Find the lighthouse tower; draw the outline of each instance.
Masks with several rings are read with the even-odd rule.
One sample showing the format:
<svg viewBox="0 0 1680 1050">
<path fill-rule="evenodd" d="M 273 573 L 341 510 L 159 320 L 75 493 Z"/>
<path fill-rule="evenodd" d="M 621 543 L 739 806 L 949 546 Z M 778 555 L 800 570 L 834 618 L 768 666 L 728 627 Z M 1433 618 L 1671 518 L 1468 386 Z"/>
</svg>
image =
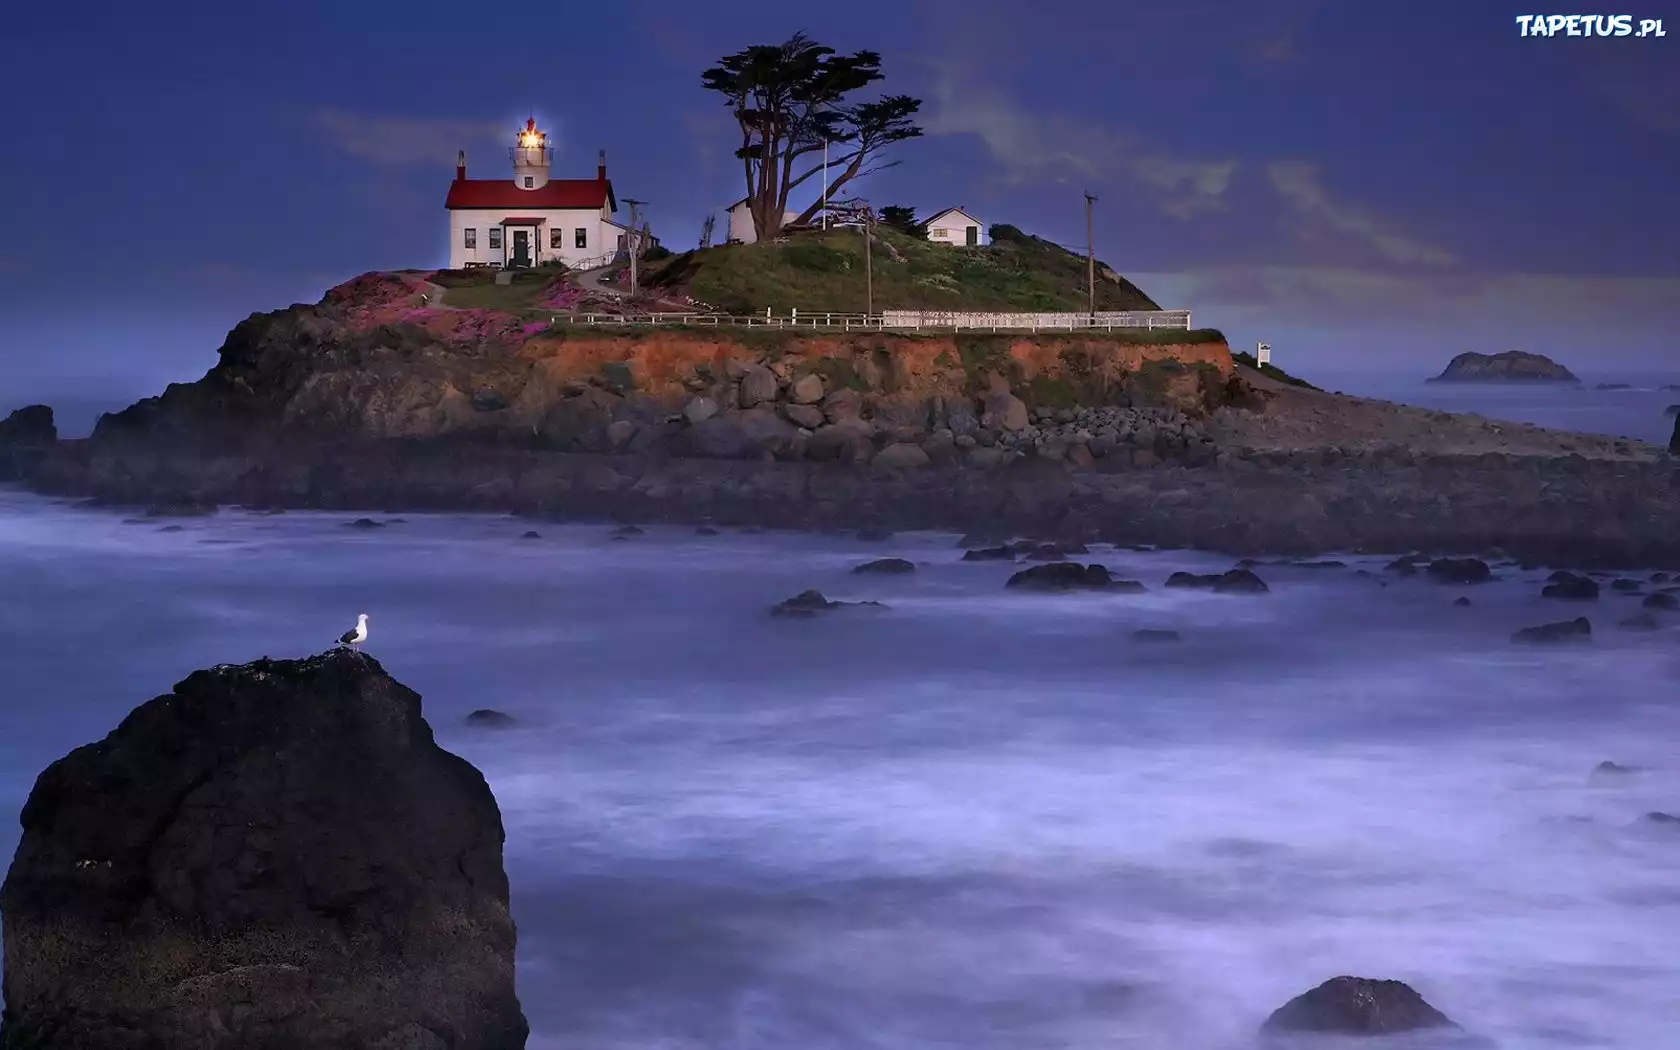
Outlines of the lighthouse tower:
<svg viewBox="0 0 1680 1050">
<path fill-rule="evenodd" d="M 510 149 L 510 157 L 513 162 L 515 187 L 526 190 L 539 189 L 549 182 L 552 160 L 552 153 L 547 143 L 547 137 L 545 133 L 537 129 L 534 118 L 529 118 L 525 127 L 518 132 L 516 145 Z"/>
</svg>

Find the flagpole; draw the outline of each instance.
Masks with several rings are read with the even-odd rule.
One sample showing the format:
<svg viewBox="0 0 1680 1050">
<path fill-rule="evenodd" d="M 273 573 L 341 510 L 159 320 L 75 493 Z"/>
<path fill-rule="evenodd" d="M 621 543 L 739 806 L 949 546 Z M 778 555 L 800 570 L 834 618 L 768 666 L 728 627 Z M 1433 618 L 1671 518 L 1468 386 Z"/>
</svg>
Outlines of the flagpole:
<svg viewBox="0 0 1680 1050">
<path fill-rule="evenodd" d="M 823 144 L 823 223 L 822 227 L 825 232 L 828 226 L 828 212 L 827 208 L 829 189 L 829 169 L 828 165 L 829 157 L 828 149 L 829 141 L 825 134 Z"/>
</svg>

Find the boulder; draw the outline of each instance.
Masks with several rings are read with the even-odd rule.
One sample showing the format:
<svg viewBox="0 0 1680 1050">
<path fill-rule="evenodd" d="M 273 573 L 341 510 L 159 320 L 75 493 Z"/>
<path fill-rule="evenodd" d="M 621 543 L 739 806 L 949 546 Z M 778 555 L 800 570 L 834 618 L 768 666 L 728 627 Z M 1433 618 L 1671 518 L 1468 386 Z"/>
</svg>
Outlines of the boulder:
<svg viewBox="0 0 1680 1050">
<path fill-rule="evenodd" d="M 903 558 L 882 558 L 860 564 L 852 570 L 854 574 L 883 575 L 909 574 L 915 571 L 915 564 Z"/>
<path fill-rule="evenodd" d="M 1578 617 L 1572 620 L 1549 623 L 1520 629 L 1512 634 L 1511 639 L 1514 643 L 1523 644 L 1554 645 L 1558 644 L 1591 642 L 1592 633 L 1590 621 L 1585 617 Z"/>
<path fill-rule="evenodd" d="M 678 439 L 687 454 L 703 458 L 730 459 L 754 458 L 765 453 L 778 454 L 790 450 L 799 430 L 769 409 L 755 408 L 714 416 L 696 423 L 678 433 Z"/>
<path fill-rule="evenodd" d="M 466 725 L 478 728 L 508 728 L 517 724 L 516 719 L 507 713 L 494 709 L 482 708 L 471 712 L 463 719 Z"/>
<path fill-rule="evenodd" d="M 1063 561 L 1033 566 L 1015 573 L 1008 579 L 1006 586 L 1013 589 L 1059 592 L 1078 590 L 1104 590 L 1134 593 L 1145 590 L 1144 585 L 1137 581 L 1115 579 L 1107 568 L 1100 564 L 1085 565 Z"/>
<path fill-rule="evenodd" d="M 820 375 L 812 373 L 799 377 L 789 386 L 788 399 L 795 404 L 805 406 L 817 405 L 825 397 L 824 381 Z"/>
<path fill-rule="evenodd" d="M 819 460 L 839 460 L 850 462 L 866 460 L 873 449 L 871 442 L 873 426 L 867 421 L 854 417 L 819 427 L 809 438 L 806 447 L 806 453 L 809 458 Z"/>
<path fill-rule="evenodd" d="M 1459 596 L 1452 604 L 1456 607 L 1468 607 L 1472 605 L 1471 599 L 1465 596 Z"/>
<path fill-rule="evenodd" d="M 1644 608 L 1654 610 L 1675 610 L 1680 607 L 1680 601 L 1673 593 L 1658 592 L 1647 595 L 1642 599 L 1641 604 Z"/>
<path fill-rule="evenodd" d="M 772 616 L 796 618 L 811 618 L 821 613 L 845 607 L 857 607 L 864 606 L 884 608 L 881 603 L 873 601 L 853 602 L 834 601 L 826 598 L 820 591 L 810 589 L 784 600 L 770 609 Z"/>
<path fill-rule="evenodd" d="M 779 379 L 768 367 L 755 364 L 747 367 L 741 377 L 739 387 L 739 403 L 742 408 L 749 408 L 776 400 L 779 389 Z"/>
<path fill-rule="evenodd" d="M 1205 589 L 1220 593 L 1269 593 L 1269 588 L 1260 577 L 1251 570 L 1243 568 L 1235 568 L 1224 573 L 1214 574 L 1196 574 L 1182 571 L 1171 574 L 1165 583 L 1165 587 L 1185 589 Z"/>
<path fill-rule="evenodd" d="M 784 416 L 792 423 L 805 429 L 814 430 L 823 426 L 826 420 L 822 410 L 814 405 L 797 403 L 786 405 L 783 410 Z"/>
<path fill-rule="evenodd" d="M 984 400 L 981 418 L 982 426 L 990 430 L 1014 433 L 1025 430 L 1030 424 L 1030 416 L 1025 403 L 1005 390 L 988 395 Z"/>
<path fill-rule="evenodd" d="M 1292 999 L 1271 1014 L 1261 1028 L 1262 1035 L 1269 1036 L 1287 1033 L 1310 1033 L 1352 1035 L 1383 1035 L 1430 1029 L 1458 1029 L 1457 1025 L 1427 1002 L 1414 989 L 1399 981 L 1340 976 Z"/>
<path fill-rule="evenodd" d="M 1429 562 L 1425 570 L 1427 575 L 1438 582 L 1464 585 L 1484 583 L 1492 579 L 1491 569 L 1487 563 L 1477 558 L 1438 558 Z"/>
<path fill-rule="evenodd" d="M 1621 776 L 1628 775 L 1638 772 L 1638 767 L 1629 766 L 1606 760 L 1599 763 L 1592 772 L 1596 776 Z"/>
<path fill-rule="evenodd" d="M 922 468 L 928 466 L 931 460 L 927 452 L 917 445 L 901 442 L 887 445 L 874 456 L 872 464 L 875 468 L 885 470 L 902 470 Z"/>
<path fill-rule="evenodd" d="M 694 424 L 699 423 L 718 414 L 719 406 L 715 400 L 704 396 L 697 396 L 690 399 L 682 410 L 682 414 L 687 423 Z"/>
<path fill-rule="evenodd" d="M 1600 590 L 1598 582 L 1589 577 L 1565 571 L 1552 573 L 1550 580 L 1542 589 L 1542 597 L 1562 600 L 1591 601 L 1598 599 Z"/>
<path fill-rule="evenodd" d="M 1667 450 L 1670 455 L 1680 456 L 1680 415 L 1677 415 L 1669 444 Z"/>
<path fill-rule="evenodd" d="M 862 396 L 859 392 L 850 388 L 844 387 L 830 393 L 823 398 L 821 405 L 826 419 L 831 423 L 839 423 L 850 420 L 857 420 L 861 418 L 863 406 Z"/>
<path fill-rule="evenodd" d="M 1610 585 L 1610 589 L 1618 593 L 1633 594 L 1641 592 L 1643 588 L 1642 582 L 1628 578 L 1615 578 Z"/>
<path fill-rule="evenodd" d="M 370 656 L 340 648 L 305 660 L 269 660 L 199 671 L 134 711 L 105 739 L 76 749 L 41 773 L 22 812 L 22 839 L 0 894 L 5 944 L 5 1010 L 0 1045 L 87 1050 L 183 1047 L 287 1049 L 369 1047 L 438 1050 L 511 1050 L 524 1046 L 528 1029 L 514 990 L 515 933 L 502 858 L 503 828 L 495 798 L 477 769 L 436 745 L 417 694 L 397 682 Z"/>
</svg>

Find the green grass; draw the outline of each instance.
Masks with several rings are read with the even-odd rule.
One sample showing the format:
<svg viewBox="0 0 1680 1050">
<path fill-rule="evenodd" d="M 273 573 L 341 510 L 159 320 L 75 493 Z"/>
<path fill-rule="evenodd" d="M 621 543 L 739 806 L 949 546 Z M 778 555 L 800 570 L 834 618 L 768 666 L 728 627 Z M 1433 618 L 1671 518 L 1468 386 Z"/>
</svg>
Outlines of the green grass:
<svg viewBox="0 0 1680 1050">
<path fill-rule="evenodd" d="M 1262 375 L 1275 381 L 1305 389 L 1318 390 L 1319 388 L 1269 363 L 1260 365 L 1254 355 L 1245 351 L 1235 351 L 1232 355 L 1236 363 L 1258 372 Z"/>
<path fill-rule="evenodd" d="M 980 310 L 1047 312 L 1083 311 L 1089 308 L 1086 259 L 1049 242 L 1000 226 L 992 245 L 972 248 L 938 244 L 878 225 L 871 254 L 875 309 Z M 864 313 L 869 304 L 862 233 L 855 228 L 793 233 L 784 244 L 727 245 L 681 253 L 648 268 L 646 286 L 679 291 L 731 314 L 760 314 L 767 308 L 781 315 L 790 311 Z M 1149 296 L 1099 263 L 1096 284 L 1096 308 L 1100 311 L 1161 309 Z"/>
<path fill-rule="evenodd" d="M 450 280 L 439 280 L 443 273 L 433 277 L 434 282 L 444 286 L 443 304 L 451 307 L 492 309 L 516 313 L 533 308 L 544 290 L 555 281 L 560 271 L 550 268 L 514 270 L 512 282 L 506 285 L 495 284 L 493 270 L 449 271 Z"/>
</svg>

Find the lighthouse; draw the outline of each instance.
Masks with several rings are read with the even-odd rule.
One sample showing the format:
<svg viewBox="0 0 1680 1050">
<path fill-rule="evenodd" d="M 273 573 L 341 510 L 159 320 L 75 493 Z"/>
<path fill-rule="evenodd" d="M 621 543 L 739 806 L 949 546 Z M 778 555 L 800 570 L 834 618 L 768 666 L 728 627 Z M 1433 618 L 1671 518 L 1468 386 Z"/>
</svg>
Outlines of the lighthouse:
<svg viewBox="0 0 1680 1050">
<path fill-rule="evenodd" d="M 520 189 L 529 190 L 540 189 L 549 182 L 552 160 L 552 154 L 547 142 L 547 134 L 538 129 L 534 118 L 528 118 L 526 125 L 518 133 L 516 145 L 510 148 L 510 156 L 514 166 L 515 185 Z"/>
<path fill-rule="evenodd" d="M 549 138 L 532 117 L 515 131 L 513 144 L 507 150 L 513 177 L 469 178 L 464 150 L 459 155 L 446 198 L 450 268 L 489 267 L 525 267 L 559 263 L 579 270 L 606 267 L 625 247 L 628 230 L 615 219 L 617 200 L 602 150 L 593 178 L 551 178 L 554 157 Z"/>
</svg>

